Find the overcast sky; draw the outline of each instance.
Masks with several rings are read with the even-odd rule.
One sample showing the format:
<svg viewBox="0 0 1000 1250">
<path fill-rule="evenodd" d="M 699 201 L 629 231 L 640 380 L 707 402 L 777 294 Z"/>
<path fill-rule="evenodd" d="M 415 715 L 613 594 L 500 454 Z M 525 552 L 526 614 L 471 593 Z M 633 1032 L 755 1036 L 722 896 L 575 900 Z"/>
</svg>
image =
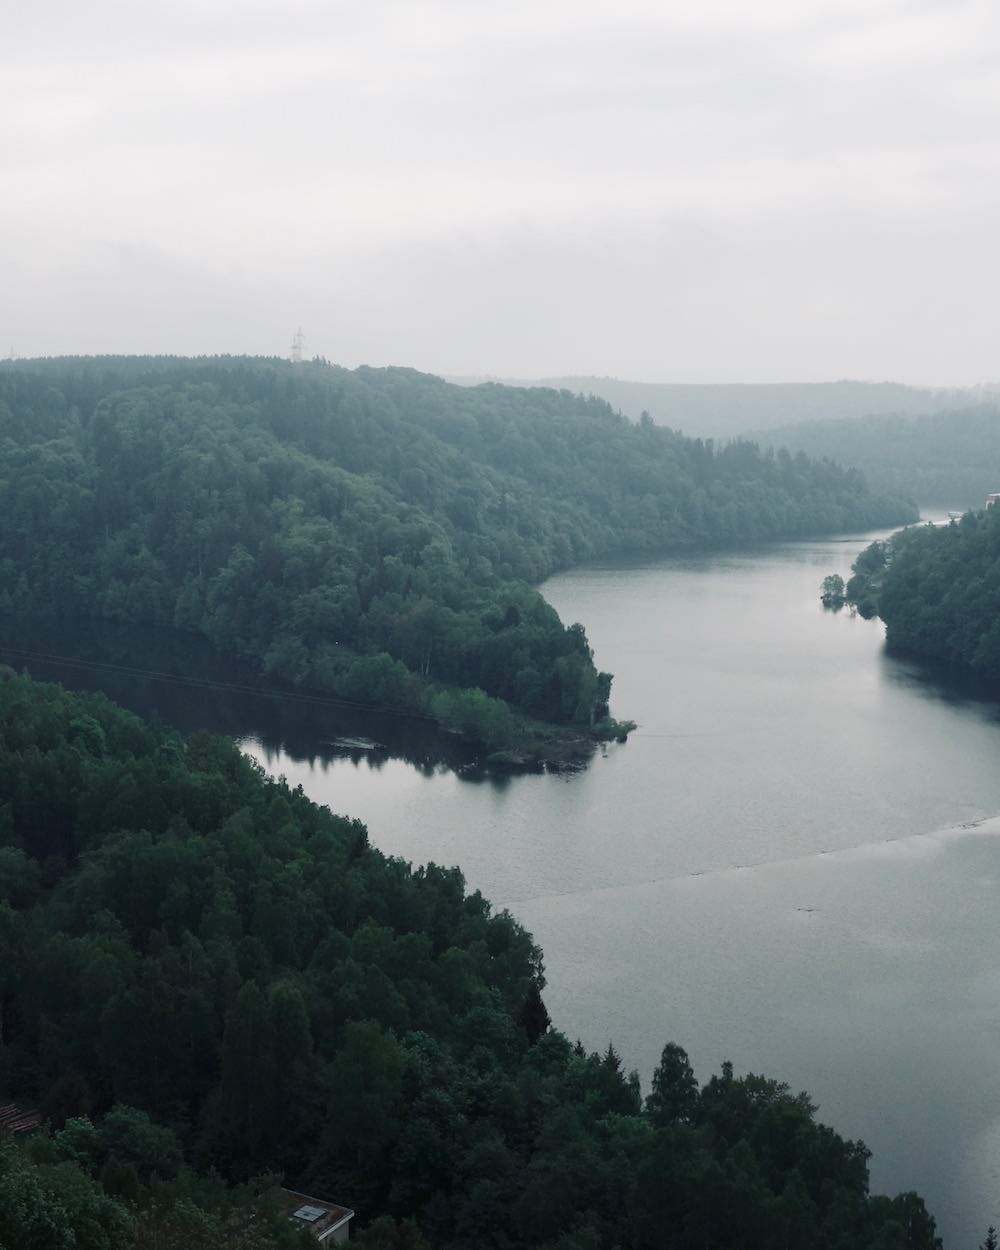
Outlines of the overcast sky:
<svg viewBox="0 0 1000 1250">
<path fill-rule="evenodd" d="M 0 346 L 3 354 L 138 352 L 284 354 L 300 323 L 307 350 L 347 365 L 401 363 L 436 372 L 528 377 L 572 372 L 664 381 L 819 380 L 848 377 L 956 385 L 1000 378 L 1000 7 L 987 0 L 354 0 L 46 0 L 0 0 Z"/>
</svg>

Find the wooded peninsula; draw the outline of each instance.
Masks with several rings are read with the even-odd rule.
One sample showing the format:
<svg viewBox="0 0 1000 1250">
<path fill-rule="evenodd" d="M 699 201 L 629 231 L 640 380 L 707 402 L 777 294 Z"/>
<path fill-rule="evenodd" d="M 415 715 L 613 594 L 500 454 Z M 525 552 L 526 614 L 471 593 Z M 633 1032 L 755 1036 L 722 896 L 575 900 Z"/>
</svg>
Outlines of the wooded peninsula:
<svg viewBox="0 0 1000 1250">
<path fill-rule="evenodd" d="M 246 358 L 99 358 L 7 362 L 0 367 L 0 611 L 157 624 L 200 633 L 225 653 L 250 660 L 261 671 L 351 700 L 424 715 L 514 759 L 556 753 L 560 741 L 617 736 L 628 729 L 609 718 L 610 675 L 597 670 L 582 624 L 565 626 L 532 586 L 554 571 L 609 553 L 755 541 L 902 523 L 917 516 L 904 499 L 872 492 L 859 472 L 739 441 L 720 446 L 617 415 L 605 402 L 555 390 L 457 386 L 407 369 L 357 369 Z"/>
<path fill-rule="evenodd" d="M 908 528 L 865 549 L 854 564 L 854 575 L 846 584 L 846 598 L 866 616 L 878 615 L 886 624 L 886 643 L 895 650 L 972 672 L 993 684 L 1000 680 L 1000 509 L 995 506 L 964 513 L 959 520 L 943 526 L 926 525 Z"/>
<path fill-rule="evenodd" d="M 541 952 L 516 920 L 467 888 L 458 868 L 411 865 L 378 852 L 361 823 L 317 806 L 283 780 L 271 780 L 229 740 L 149 725 L 98 696 L 70 694 L 0 667 L 0 1105 L 35 1132 L 0 1138 L 0 1250 L 276 1250 L 317 1244 L 301 1220 L 290 1220 L 285 1187 L 352 1204 L 358 1244 L 371 1250 L 816 1250 L 940 1250 L 934 1223 L 918 1195 L 870 1196 L 866 1148 L 819 1123 L 811 1099 L 773 1078 L 723 1069 L 700 1087 L 682 1048 L 667 1041 L 646 1096 L 612 1046 L 592 1054 L 551 1026 Z M 404 369 L 355 370 L 248 359 L 96 358 L 0 365 L 0 611 L 147 623 L 195 632 L 262 671 L 355 700 L 429 716 L 497 750 L 560 735 L 621 733 L 607 712 L 611 677 L 597 670 L 582 625 L 565 626 L 533 586 L 552 571 L 603 554 L 795 536 L 910 520 L 908 503 L 871 492 L 858 472 L 741 442 L 718 447 L 615 414 L 605 403 L 551 390 L 458 387 Z"/>
</svg>

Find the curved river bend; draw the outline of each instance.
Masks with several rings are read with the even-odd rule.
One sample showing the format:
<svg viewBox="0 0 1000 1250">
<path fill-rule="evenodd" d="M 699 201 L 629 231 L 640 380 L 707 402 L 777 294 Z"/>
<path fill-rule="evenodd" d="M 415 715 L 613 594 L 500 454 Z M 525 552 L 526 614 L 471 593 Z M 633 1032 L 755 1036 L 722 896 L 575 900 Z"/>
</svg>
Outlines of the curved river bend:
<svg viewBox="0 0 1000 1250">
<path fill-rule="evenodd" d="M 477 783 L 362 754 L 311 762 L 246 741 L 245 748 L 320 801 L 365 820 L 378 847 L 412 860 L 461 864 L 469 883 L 525 923 L 546 952 L 547 1004 L 557 1026 L 595 1049 L 612 1040 L 626 1062 L 648 1077 L 667 1039 L 685 1045 L 702 1080 L 728 1057 L 739 1071 L 765 1072 L 811 1092 L 827 1122 L 873 1148 L 873 1190 L 917 1189 L 926 1197 L 949 1246 L 976 1245 L 1000 1210 L 1000 964 L 996 955 L 1000 899 L 1000 722 L 997 709 L 884 654 L 881 623 L 821 610 L 817 591 L 825 574 L 848 569 L 867 539 L 784 544 L 756 550 L 587 567 L 551 579 L 542 590 L 566 621 L 583 620 L 601 666 L 615 672 L 614 707 L 641 725 L 625 747 L 612 747 L 585 772 Z"/>
<path fill-rule="evenodd" d="M 283 773 L 316 800 L 367 822 L 375 845 L 410 860 L 461 864 L 469 884 L 522 920 L 544 949 L 549 983 L 544 997 L 556 1025 L 594 1050 L 614 1045 L 646 1083 L 665 1040 L 682 1043 L 703 1080 L 728 1057 L 739 1071 L 763 1072 L 810 1091 L 824 1120 L 873 1148 L 872 1189 L 924 1194 L 949 1248 L 978 1245 L 989 1222 L 1000 1223 L 1000 966 L 996 953 L 1000 911 L 1000 714 L 997 707 L 884 654 L 881 624 L 820 609 L 819 582 L 832 570 L 846 575 L 866 536 L 583 568 L 551 579 L 542 589 L 566 621 L 583 620 L 600 665 L 615 673 L 614 708 L 641 728 L 581 773 L 482 780 L 435 763 L 443 751 L 460 763 L 455 741 L 429 738 L 426 729 L 235 690 L 247 673 L 175 635 L 125 638 L 106 630 L 0 628 L 0 657 L 27 664 L 35 676 L 105 690 L 118 701 L 186 729 L 202 727 L 233 734 L 272 772 Z M 198 675 L 225 687 L 198 690 L 127 674 L 121 666 Z M 42 647 L 104 668 L 48 666 L 36 658 Z M 385 752 L 358 749 L 363 736 L 389 744 Z"/>
</svg>

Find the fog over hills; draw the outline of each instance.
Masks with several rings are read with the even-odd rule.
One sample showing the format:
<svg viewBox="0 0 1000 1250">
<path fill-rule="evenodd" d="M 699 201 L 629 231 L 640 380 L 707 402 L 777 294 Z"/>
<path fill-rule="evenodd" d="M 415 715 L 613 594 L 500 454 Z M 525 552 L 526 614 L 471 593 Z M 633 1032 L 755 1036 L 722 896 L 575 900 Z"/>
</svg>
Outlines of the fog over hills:
<svg viewBox="0 0 1000 1250">
<path fill-rule="evenodd" d="M 811 420 L 751 433 L 748 437 L 761 445 L 803 452 L 812 459 L 827 459 L 862 469 L 873 489 L 905 495 L 922 504 L 962 509 L 982 506 L 985 496 L 1000 488 L 1000 409 L 995 394 L 983 391 L 978 394 L 985 401 L 932 413 L 874 413 L 864 417 Z"/>
<path fill-rule="evenodd" d="M 530 380 L 477 377 L 453 377 L 448 380 L 469 385 L 490 381 L 517 386 L 540 386 L 599 396 L 635 421 L 646 411 L 656 424 L 666 425 L 695 437 L 728 438 L 751 431 L 757 432 L 805 422 L 886 414 L 919 415 L 966 407 L 998 392 L 993 383 L 969 388 L 921 388 L 893 382 L 840 381 L 813 383 L 695 384 L 627 381 L 609 377 L 561 376 Z"/>
</svg>

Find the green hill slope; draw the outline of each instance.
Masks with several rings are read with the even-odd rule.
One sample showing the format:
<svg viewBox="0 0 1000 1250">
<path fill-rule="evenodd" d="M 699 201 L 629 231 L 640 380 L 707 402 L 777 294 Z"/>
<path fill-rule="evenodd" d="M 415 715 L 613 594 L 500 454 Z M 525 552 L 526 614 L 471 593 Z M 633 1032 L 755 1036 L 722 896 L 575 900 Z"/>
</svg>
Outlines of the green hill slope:
<svg viewBox="0 0 1000 1250">
<path fill-rule="evenodd" d="M 9 363 L 0 367 L 0 610 L 100 617 L 171 625 L 201 633 L 226 652 L 254 660 L 263 670 L 352 698 L 426 714 L 497 747 L 516 745 L 528 732 L 522 716 L 587 733 L 606 718 L 611 677 L 597 672 L 581 625 L 565 626 L 531 586 L 556 569 L 611 551 L 785 537 L 907 520 L 913 511 L 897 500 L 872 494 L 859 474 L 739 443 L 719 450 L 646 423 L 636 427 L 601 402 L 554 391 L 459 387 L 407 370 L 342 369 L 250 359 L 95 358 Z"/>
<path fill-rule="evenodd" d="M 186 1226 L 219 1187 L 211 1168 L 232 1182 L 278 1171 L 293 1188 L 348 1202 L 364 1225 L 385 1217 L 361 1244 L 385 1250 L 614 1250 L 698 1250 L 715 1247 L 937 1250 L 934 1226 L 919 1197 L 869 1197 L 866 1149 L 817 1123 L 808 1098 L 760 1076 L 736 1077 L 728 1065 L 699 1090 L 682 1049 L 667 1046 L 646 1102 L 614 1051 L 588 1055 L 548 1025 L 540 953 L 518 923 L 466 888 L 457 869 L 413 868 L 370 847 L 364 826 L 318 807 L 281 781 L 270 781 L 230 743 L 200 733 L 188 739 L 145 724 L 96 696 L 77 696 L 0 671 L 0 1095 L 39 1107 L 61 1130 L 20 1159 L 0 1142 L 0 1245 L 122 1250 L 128 1245 L 266 1250 L 276 1241 L 227 1224 L 233 1239 L 149 1231 L 184 1214 Z M 90 1211 L 73 1241 L 42 1234 L 52 1210 Z M 114 1215 L 86 1177 L 96 1178 L 118 1201 Z"/>
</svg>

